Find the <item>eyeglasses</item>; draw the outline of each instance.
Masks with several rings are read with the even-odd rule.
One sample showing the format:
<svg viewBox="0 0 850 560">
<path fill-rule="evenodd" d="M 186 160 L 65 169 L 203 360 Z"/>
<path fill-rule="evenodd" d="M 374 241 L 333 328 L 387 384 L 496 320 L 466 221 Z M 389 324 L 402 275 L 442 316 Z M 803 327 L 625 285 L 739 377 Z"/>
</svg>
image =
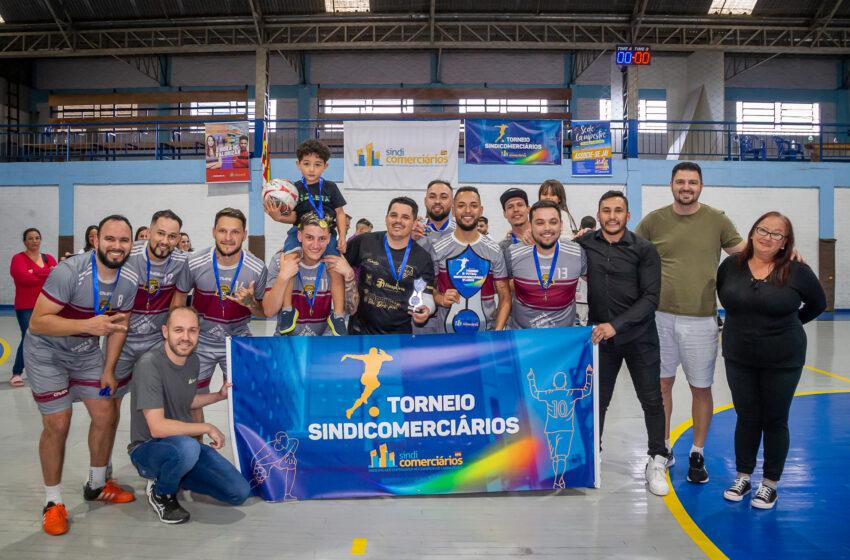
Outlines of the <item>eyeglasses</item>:
<svg viewBox="0 0 850 560">
<path fill-rule="evenodd" d="M 771 232 L 765 228 L 761 226 L 756 226 L 755 230 L 757 234 L 763 237 L 769 236 L 773 240 L 780 241 L 786 238 L 786 235 L 778 232 Z"/>
</svg>

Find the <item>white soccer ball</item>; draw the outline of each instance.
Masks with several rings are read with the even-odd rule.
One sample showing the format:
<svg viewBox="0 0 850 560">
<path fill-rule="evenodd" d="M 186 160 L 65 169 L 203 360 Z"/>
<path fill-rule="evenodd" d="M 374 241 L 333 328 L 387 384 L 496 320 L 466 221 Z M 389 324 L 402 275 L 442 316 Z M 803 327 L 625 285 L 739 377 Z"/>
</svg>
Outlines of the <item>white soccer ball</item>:
<svg viewBox="0 0 850 560">
<path fill-rule="evenodd" d="M 288 180 L 284 179 L 273 179 L 269 182 L 265 183 L 262 191 L 263 203 L 269 197 L 291 210 L 295 207 L 298 197 L 298 191 L 294 184 Z"/>
</svg>

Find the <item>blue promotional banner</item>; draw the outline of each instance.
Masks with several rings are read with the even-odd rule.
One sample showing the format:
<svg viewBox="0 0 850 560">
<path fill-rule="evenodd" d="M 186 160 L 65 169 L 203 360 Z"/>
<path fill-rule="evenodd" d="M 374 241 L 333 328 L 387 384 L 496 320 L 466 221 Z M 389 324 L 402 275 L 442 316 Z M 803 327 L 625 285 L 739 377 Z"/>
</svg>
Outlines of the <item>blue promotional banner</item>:
<svg viewBox="0 0 850 560">
<path fill-rule="evenodd" d="M 610 176 L 612 172 L 612 145 L 610 125 L 610 121 L 572 121 L 571 125 L 572 169 L 572 175 L 579 176 Z"/>
<path fill-rule="evenodd" d="M 508 164 L 531 165 L 560 165 L 562 160 L 562 148 L 563 128 L 561 120 L 508 120 L 486 119 L 466 119 L 465 124 L 465 161 L 469 164 Z"/>
<path fill-rule="evenodd" d="M 596 351 L 590 340 L 590 326 L 445 335 L 394 335 L 343 337 L 237 337 L 228 340 L 229 375 L 233 385 L 230 401 L 231 438 L 237 465 L 258 496 L 270 502 L 304 499 L 534 490 L 599 486 Z"/>
</svg>

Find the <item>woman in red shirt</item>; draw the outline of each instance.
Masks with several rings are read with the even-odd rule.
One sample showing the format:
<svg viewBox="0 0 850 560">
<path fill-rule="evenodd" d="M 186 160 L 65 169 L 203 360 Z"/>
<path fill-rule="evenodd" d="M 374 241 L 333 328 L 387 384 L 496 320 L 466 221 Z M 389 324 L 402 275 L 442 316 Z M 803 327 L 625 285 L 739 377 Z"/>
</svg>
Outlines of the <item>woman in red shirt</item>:
<svg viewBox="0 0 850 560">
<path fill-rule="evenodd" d="M 50 272 L 57 264 L 53 256 L 40 252 L 41 242 L 41 234 L 37 228 L 27 228 L 23 234 L 23 240 L 26 250 L 13 256 L 11 261 L 10 272 L 15 284 L 15 297 L 14 306 L 21 333 L 21 341 L 18 347 L 10 382 L 12 386 L 18 387 L 23 386 L 22 374 L 24 369 L 23 352 L 23 342 L 37 298 Z"/>
</svg>

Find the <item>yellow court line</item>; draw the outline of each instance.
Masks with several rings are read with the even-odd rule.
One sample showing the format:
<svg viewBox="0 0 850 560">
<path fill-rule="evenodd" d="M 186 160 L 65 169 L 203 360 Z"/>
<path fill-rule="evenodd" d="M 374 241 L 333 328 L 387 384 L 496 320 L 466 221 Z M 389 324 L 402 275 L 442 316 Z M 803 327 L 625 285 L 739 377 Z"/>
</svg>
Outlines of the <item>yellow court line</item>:
<svg viewBox="0 0 850 560">
<path fill-rule="evenodd" d="M 679 523 L 683 530 L 706 555 L 711 560 L 728 560 L 727 556 L 709 539 L 687 512 L 677 496 L 668 471 L 667 476 L 670 493 L 664 497 L 664 501 L 674 518 Z M 671 432 L 671 448 L 675 443 L 693 424 L 693 419 L 691 418 L 676 426 Z M 850 389 L 825 390 L 800 392 L 795 393 L 795 397 L 821 394 L 850 393 Z M 729 403 L 713 409 L 713 415 L 733 408 L 733 404 Z M 835 375 L 806 366 L 805 367 L 817 372 L 829 375 Z M 850 382 L 850 379 L 835 376 L 841 379 Z"/>
<path fill-rule="evenodd" d="M 367 538 L 354 538 L 352 542 L 351 555 L 364 555 L 366 550 L 367 544 Z"/>
<path fill-rule="evenodd" d="M 830 377 L 843 381 L 850 383 L 850 378 L 820 369 L 807 365 L 805 365 L 804 368 L 813 372 L 821 374 Z"/>
</svg>

